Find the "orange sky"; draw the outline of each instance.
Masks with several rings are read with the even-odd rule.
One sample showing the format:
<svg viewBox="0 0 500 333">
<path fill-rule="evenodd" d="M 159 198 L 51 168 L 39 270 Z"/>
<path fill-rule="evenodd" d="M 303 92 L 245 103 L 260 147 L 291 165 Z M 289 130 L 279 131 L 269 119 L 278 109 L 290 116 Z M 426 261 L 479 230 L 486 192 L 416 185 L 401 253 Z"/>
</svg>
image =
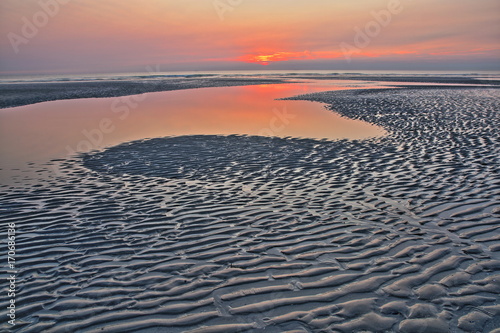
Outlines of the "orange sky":
<svg viewBox="0 0 500 333">
<path fill-rule="evenodd" d="M 500 69 L 500 0 L 358 0 L 354 1 L 334 0 L 181 0 L 1 0 L 0 5 L 0 27 L 3 37 L 0 43 L 0 71 L 4 73 L 15 72 L 42 72 L 47 73 L 144 71 L 146 66 L 161 65 L 162 71 L 185 70 L 248 69 L 444 69 Z M 382 24 L 376 22 L 373 12 L 390 14 Z M 359 36 L 367 33 L 372 35 L 364 38 Z M 36 32 L 28 28 L 32 23 Z"/>
</svg>

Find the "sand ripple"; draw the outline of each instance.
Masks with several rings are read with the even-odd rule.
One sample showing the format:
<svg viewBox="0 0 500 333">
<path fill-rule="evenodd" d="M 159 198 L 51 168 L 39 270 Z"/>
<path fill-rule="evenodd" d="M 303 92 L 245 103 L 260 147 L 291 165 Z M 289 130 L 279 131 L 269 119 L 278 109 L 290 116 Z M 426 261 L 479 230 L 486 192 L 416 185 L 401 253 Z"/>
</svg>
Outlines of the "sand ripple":
<svg viewBox="0 0 500 333">
<path fill-rule="evenodd" d="M 392 134 L 381 139 L 364 141 L 326 141 L 234 136 L 194 136 L 144 140 L 61 162 L 64 174 L 38 187 L 8 187 L 0 196 L 3 222 L 15 221 L 19 226 L 19 277 L 18 312 L 21 332 L 246 332 L 386 332 L 485 332 L 499 326 L 500 258 L 499 236 L 500 196 L 499 166 L 500 146 L 499 92 L 493 89 L 401 89 L 397 90 L 324 93 L 300 97 L 332 104 L 332 109 L 348 117 L 365 120 L 387 128 Z"/>
</svg>

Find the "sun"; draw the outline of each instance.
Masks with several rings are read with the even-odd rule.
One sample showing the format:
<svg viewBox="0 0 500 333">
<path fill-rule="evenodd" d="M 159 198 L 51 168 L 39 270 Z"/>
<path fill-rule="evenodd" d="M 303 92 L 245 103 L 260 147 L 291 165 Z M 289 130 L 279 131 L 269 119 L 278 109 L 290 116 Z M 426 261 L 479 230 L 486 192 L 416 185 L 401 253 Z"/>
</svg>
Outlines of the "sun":
<svg viewBox="0 0 500 333">
<path fill-rule="evenodd" d="M 276 53 L 264 54 L 249 54 L 244 56 L 239 59 L 246 62 L 254 63 L 262 65 L 268 65 L 273 62 L 284 61 L 298 58 L 294 52 L 274 52 Z"/>
</svg>

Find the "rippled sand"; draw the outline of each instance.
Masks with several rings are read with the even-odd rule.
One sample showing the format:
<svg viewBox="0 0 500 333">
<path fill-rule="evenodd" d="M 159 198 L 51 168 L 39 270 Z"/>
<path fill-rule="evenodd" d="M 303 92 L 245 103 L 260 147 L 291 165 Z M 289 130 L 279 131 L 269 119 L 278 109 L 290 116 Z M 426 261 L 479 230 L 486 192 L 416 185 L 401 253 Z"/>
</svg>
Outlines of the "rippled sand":
<svg viewBox="0 0 500 333">
<path fill-rule="evenodd" d="M 19 230 L 19 328 L 24 332 L 320 332 L 488 332 L 500 326 L 498 296 L 500 289 L 500 161 L 500 92 L 495 89 L 395 89 L 321 93 L 297 98 L 330 103 L 332 109 L 347 117 L 364 120 L 385 127 L 391 134 L 381 139 L 358 141 L 325 141 L 236 136 L 185 136 L 134 142 L 64 161 L 53 161 L 61 165 L 62 174 L 42 185 L 3 188 L 1 199 L 3 221 L 17 221 Z"/>
</svg>

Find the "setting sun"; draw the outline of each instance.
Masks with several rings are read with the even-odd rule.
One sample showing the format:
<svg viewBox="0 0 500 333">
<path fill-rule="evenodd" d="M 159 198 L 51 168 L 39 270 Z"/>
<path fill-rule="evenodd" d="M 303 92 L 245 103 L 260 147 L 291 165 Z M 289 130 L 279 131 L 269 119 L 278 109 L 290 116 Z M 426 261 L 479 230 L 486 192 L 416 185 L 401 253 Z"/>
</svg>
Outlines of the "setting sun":
<svg viewBox="0 0 500 333">
<path fill-rule="evenodd" d="M 303 52 L 277 52 L 269 54 L 256 54 L 258 55 L 251 54 L 243 56 L 237 59 L 237 61 L 241 61 L 251 63 L 256 63 L 262 65 L 268 65 L 273 62 L 287 61 L 291 60 L 304 59 L 313 59 L 313 56 L 307 51 Z"/>
</svg>

